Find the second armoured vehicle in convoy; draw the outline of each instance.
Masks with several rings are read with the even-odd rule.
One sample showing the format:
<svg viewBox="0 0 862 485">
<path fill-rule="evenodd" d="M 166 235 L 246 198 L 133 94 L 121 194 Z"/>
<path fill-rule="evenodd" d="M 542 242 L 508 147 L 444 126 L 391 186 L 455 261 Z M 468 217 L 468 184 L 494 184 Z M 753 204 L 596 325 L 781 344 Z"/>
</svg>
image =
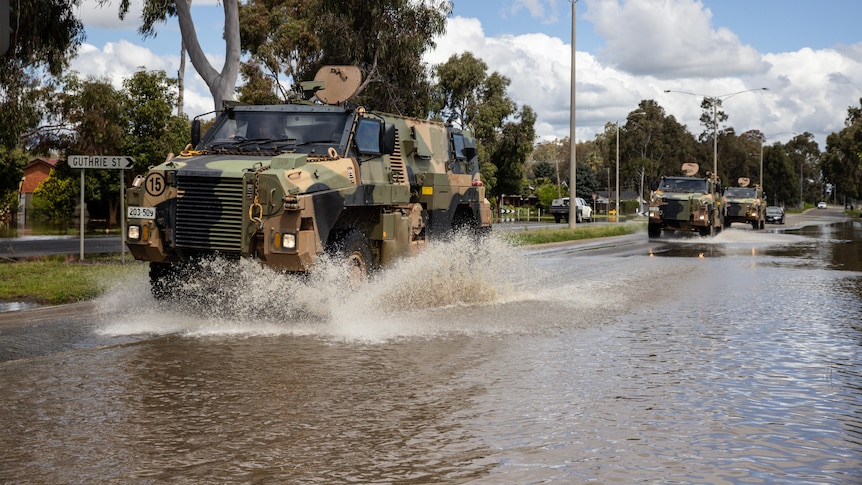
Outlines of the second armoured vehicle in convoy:
<svg viewBox="0 0 862 485">
<path fill-rule="evenodd" d="M 694 231 L 703 236 L 713 236 L 721 229 L 723 221 L 723 209 L 721 203 L 721 184 L 716 174 L 708 173 L 706 177 L 696 177 L 699 167 L 694 163 L 686 163 L 681 167 L 685 176 L 663 176 L 656 190 L 650 194 L 649 211 L 648 234 L 652 238 L 660 237 L 663 230 L 678 231 Z"/>
<path fill-rule="evenodd" d="M 125 241 L 135 259 L 149 261 L 153 292 L 158 298 L 174 292 L 172 276 L 194 265 L 197 260 L 217 255 L 227 259 L 252 258 L 269 267 L 289 272 L 307 273 L 325 253 L 346 262 L 352 278 L 364 279 L 370 270 L 416 252 L 427 242 L 462 228 L 481 234 L 490 230 L 491 212 L 480 175 L 475 139 L 470 132 L 442 123 L 370 111 L 347 102 L 361 83 L 360 69 L 348 66 L 328 66 L 321 69 L 312 83 L 302 83 L 303 92 L 317 101 L 298 101 L 280 105 L 226 105 L 204 136 L 200 137 L 200 123 L 192 122 L 192 143 L 178 156 L 170 158 L 136 179 L 127 193 L 129 223 Z"/>
<path fill-rule="evenodd" d="M 750 187 L 750 179 L 742 177 L 738 179 L 739 187 L 728 187 L 724 192 L 725 204 L 725 212 L 724 227 L 730 227 L 733 222 L 743 222 L 751 225 L 754 230 L 763 229 L 765 225 L 765 213 L 767 204 L 761 188 L 758 184 Z"/>
</svg>

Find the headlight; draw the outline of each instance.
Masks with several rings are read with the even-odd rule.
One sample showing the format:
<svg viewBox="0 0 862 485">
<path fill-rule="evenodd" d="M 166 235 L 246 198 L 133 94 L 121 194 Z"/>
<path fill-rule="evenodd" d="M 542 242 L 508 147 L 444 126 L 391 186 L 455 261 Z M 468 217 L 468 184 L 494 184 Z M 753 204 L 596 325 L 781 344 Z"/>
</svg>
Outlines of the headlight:
<svg viewBox="0 0 862 485">
<path fill-rule="evenodd" d="M 130 225 L 127 230 L 127 239 L 130 240 L 137 241 L 141 239 L 141 227 L 138 225 Z"/>
<path fill-rule="evenodd" d="M 296 234 L 292 233 L 287 233 L 273 232 L 271 239 L 271 246 L 274 251 L 294 251 L 296 248 Z"/>
</svg>

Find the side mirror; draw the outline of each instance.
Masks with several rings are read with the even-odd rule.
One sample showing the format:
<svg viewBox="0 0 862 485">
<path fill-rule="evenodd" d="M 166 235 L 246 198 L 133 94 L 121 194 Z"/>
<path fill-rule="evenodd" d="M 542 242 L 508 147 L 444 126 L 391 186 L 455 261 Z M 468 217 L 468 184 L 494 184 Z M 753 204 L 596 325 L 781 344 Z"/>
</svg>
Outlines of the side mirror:
<svg viewBox="0 0 862 485">
<path fill-rule="evenodd" d="M 468 161 L 472 160 L 477 154 L 477 148 L 472 146 L 466 146 L 463 150 L 464 155 Z"/>
</svg>

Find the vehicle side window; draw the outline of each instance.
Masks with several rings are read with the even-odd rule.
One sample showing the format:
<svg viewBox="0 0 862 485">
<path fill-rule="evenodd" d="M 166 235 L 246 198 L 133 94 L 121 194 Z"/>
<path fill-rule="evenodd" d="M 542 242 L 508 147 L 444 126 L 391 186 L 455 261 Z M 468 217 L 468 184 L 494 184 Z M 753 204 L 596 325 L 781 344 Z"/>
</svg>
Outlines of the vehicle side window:
<svg viewBox="0 0 862 485">
<path fill-rule="evenodd" d="M 377 120 L 366 118 L 359 120 L 355 136 L 355 143 L 357 150 L 361 153 L 379 155 L 383 152 L 380 145 L 381 133 L 381 122 Z"/>
<path fill-rule="evenodd" d="M 454 158 L 457 160 L 466 160 L 466 156 L 464 152 L 465 144 L 464 138 L 462 134 L 453 134 L 452 138 L 454 151 Z"/>
</svg>

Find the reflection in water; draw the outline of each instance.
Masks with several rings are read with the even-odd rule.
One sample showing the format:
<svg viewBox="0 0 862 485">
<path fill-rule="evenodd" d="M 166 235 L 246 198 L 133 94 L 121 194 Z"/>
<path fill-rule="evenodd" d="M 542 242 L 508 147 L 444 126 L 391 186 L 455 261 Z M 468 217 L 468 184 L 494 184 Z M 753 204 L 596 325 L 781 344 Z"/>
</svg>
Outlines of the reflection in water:
<svg viewBox="0 0 862 485">
<path fill-rule="evenodd" d="M 862 460 L 862 274 L 852 269 L 860 240 L 853 227 L 846 239 L 814 234 L 723 233 L 725 240 L 660 243 L 626 257 L 560 250 L 516 250 L 494 242 L 462 264 L 446 257 L 466 247 L 446 244 L 381 275 L 357 293 L 341 287 L 334 266 L 309 279 L 295 280 L 251 265 L 234 272 L 214 261 L 206 278 L 226 282 L 208 297 L 211 286 L 200 286 L 204 301 L 154 302 L 145 281 L 127 281 L 101 301 L 91 345 L 22 357 L 0 364 L 0 400 L 5 426 L 0 427 L 0 482 L 387 483 L 858 483 Z M 1 346 L 17 336 L 3 332 Z"/>
</svg>

